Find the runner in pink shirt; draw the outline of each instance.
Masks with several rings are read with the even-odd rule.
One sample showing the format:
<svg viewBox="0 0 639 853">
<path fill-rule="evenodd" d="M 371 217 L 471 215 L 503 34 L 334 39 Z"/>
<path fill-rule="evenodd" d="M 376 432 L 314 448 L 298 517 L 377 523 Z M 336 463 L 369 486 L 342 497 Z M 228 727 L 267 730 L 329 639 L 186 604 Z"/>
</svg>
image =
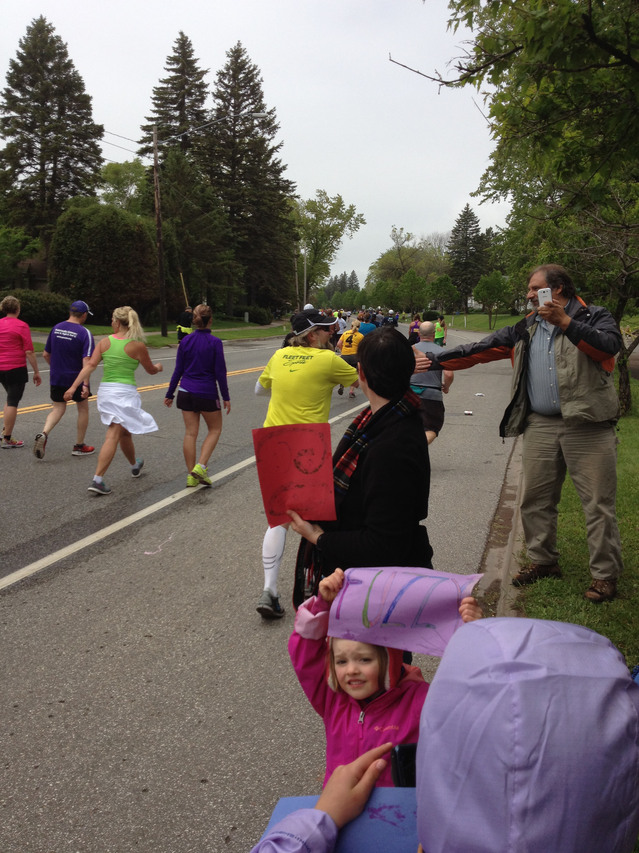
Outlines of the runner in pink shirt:
<svg viewBox="0 0 639 853">
<path fill-rule="evenodd" d="M 6 315 L 0 319 L 0 382 L 6 391 L 7 397 L 3 412 L 3 428 L 2 449 L 12 449 L 22 447 L 25 443 L 12 438 L 12 432 L 16 421 L 18 405 L 23 395 L 28 378 L 27 358 L 33 370 L 33 381 L 36 386 L 41 385 L 41 379 L 28 324 L 18 319 L 20 312 L 20 302 L 15 296 L 6 296 L 0 304 L 0 312 Z"/>
</svg>

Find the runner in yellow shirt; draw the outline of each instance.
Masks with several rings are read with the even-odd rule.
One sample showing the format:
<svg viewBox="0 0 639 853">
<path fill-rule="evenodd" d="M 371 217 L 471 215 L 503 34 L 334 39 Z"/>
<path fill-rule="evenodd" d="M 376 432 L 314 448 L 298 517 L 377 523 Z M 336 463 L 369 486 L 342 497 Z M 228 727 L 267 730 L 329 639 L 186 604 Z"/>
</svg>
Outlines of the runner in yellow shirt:
<svg viewBox="0 0 639 853">
<path fill-rule="evenodd" d="M 301 423 L 324 423 L 328 421 L 332 390 L 337 385 L 348 386 L 357 385 L 357 370 L 333 352 L 329 345 L 330 329 L 335 321 L 310 308 L 292 316 L 293 335 L 290 345 L 279 350 L 273 355 L 257 382 L 256 394 L 271 393 L 271 398 L 263 427 Z M 264 588 L 256 609 L 264 619 L 281 618 L 285 612 L 279 602 L 277 581 L 289 524 L 267 529 L 263 544 Z"/>
</svg>

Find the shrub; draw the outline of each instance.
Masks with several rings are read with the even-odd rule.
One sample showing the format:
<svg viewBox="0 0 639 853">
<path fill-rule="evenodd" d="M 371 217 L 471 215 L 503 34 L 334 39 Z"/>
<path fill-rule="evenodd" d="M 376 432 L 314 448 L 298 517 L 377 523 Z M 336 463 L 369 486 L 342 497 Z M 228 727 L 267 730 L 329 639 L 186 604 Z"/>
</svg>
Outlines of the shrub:
<svg viewBox="0 0 639 853">
<path fill-rule="evenodd" d="M 249 322 L 261 325 L 270 325 L 274 319 L 270 309 L 257 306 L 236 306 L 234 309 L 234 317 L 244 319 L 245 312 L 248 312 L 249 318 Z"/>
<path fill-rule="evenodd" d="M 6 295 L 13 295 L 19 300 L 21 308 L 20 318 L 32 326 L 52 326 L 68 318 L 71 299 L 63 294 L 21 289 L 0 291 L 0 302 Z"/>
</svg>

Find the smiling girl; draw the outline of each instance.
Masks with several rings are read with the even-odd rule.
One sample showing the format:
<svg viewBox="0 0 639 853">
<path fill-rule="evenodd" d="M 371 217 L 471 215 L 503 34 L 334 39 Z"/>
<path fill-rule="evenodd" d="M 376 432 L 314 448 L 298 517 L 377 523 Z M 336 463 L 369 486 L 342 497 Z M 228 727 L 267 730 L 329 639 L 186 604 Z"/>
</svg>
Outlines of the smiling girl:
<svg viewBox="0 0 639 853">
<path fill-rule="evenodd" d="M 429 687 L 418 667 L 402 664 L 402 651 L 350 640 L 327 637 L 330 604 L 338 594 L 344 582 L 344 572 L 338 569 L 320 581 L 318 595 L 307 600 L 296 612 L 294 631 L 289 640 L 289 653 L 301 686 L 315 710 L 324 720 L 327 744 L 325 784 L 336 766 L 349 763 L 368 750 L 389 741 L 396 744 L 417 742 L 421 709 Z M 481 617 L 481 610 L 473 597 L 462 599 L 459 611 L 464 621 L 472 621 Z M 387 766 L 377 781 L 377 786 L 392 787 L 391 768 Z"/>
</svg>

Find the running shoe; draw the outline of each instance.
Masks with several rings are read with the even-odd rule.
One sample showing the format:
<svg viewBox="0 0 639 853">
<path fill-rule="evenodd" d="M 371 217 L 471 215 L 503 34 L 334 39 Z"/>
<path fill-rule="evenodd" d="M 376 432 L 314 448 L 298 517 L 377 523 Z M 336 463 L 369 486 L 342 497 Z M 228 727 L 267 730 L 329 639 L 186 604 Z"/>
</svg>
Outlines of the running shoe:
<svg viewBox="0 0 639 853">
<path fill-rule="evenodd" d="M 200 481 L 192 474 L 188 474 L 187 476 L 187 480 L 186 487 L 188 488 L 193 487 L 197 487 L 200 483 Z"/>
<path fill-rule="evenodd" d="M 24 443 L 23 441 L 17 440 L 10 438 L 3 437 L 2 446 L 3 449 L 13 449 L 23 447 Z"/>
<path fill-rule="evenodd" d="M 92 484 L 88 487 L 88 491 L 90 491 L 100 495 L 105 495 L 111 493 L 111 488 L 103 481 L 99 483 L 95 481 L 92 481 Z"/>
<path fill-rule="evenodd" d="M 141 458 L 136 458 L 136 464 L 132 467 L 131 471 L 132 477 L 137 478 L 139 477 L 145 461 Z"/>
<path fill-rule="evenodd" d="M 197 463 L 194 468 L 191 472 L 191 476 L 195 477 L 199 482 L 205 485 L 212 486 L 212 481 L 208 474 L 208 469 L 200 463 Z"/>
<path fill-rule="evenodd" d="M 78 456 L 92 455 L 95 451 L 95 447 L 84 444 L 75 444 L 71 455 Z"/>
<path fill-rule="evenodd" d="M 340 384 L 337 390 L 338 395 L 343 395 L 344 391 L 344 386 Z"/>
<path fill-rule="evenodd" d="M 34 442 L 33 452 L 37 459 L 43 459 L 45 455 L 45 450 L 47 442 L 48 436 L 44 433 L 40 433 L 36 435 Z"/>
<path fill-rule="evenodd" d="M 256 610 L 265 619 L 278 619 L 284 617 L 285 609 L 281 607 L 278 596 L 274 596 L 269 589 L 265 589 L 260 597 Z"/>
</svg>

